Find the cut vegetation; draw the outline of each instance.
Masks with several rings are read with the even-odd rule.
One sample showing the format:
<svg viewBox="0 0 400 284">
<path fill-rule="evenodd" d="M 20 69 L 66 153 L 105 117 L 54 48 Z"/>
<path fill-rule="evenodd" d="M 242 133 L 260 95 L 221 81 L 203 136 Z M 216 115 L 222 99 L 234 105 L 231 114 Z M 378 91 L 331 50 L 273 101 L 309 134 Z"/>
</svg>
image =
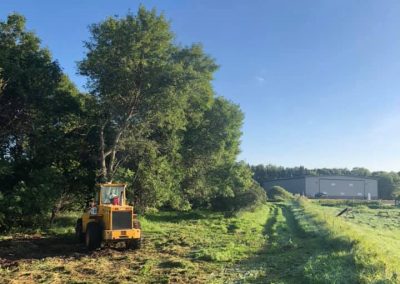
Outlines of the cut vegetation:
<svg viewBox="0 0 400 284">
<path fill-rule="evenodd" d="M 141 220 L 145 235 L 142 249 L 137 251 L 129 251 L 114 249 L 108 249 L 88 253 L 83 246 L 75 242 L 73 238 L 73 227 L 76 216 L 68 216 L 64 219 L 60 219 L 56 225 L 64 228 L 66 220 L 69 226 L 65 229 L 55 229 L 44 235 L 37 235 L 10 237 L 4 237 L 0 243 L 0 254 L 1 262 L 0 277 L 7 283 L 16 283 L 23 282 L 34 283 L 38 282 L 51 283 L 96 283 L 100 282 L 123 283 L 131 282 L 144 283 L 222 283 L 235 280 L 236 275 L 232 273 L 235 262 L 248 258 L 261 249 L 265 242 L 264 231 L 264 226 L 268 218 L 268 206 L 262 206 L 255 211 L 242 213 L 235 217 L 225 218 L 223 214 L 201 211 L 197 211 L 189 213 L 179 213 L 163 212 L 151 214 Z M 118 265 L 118 269 L 114 272 L 110 268 Z"/>
<path fill-rule="evenodd" d="M 243 212 L 230 218 L 221 213 L 205 211 L 194 211 L 190 213 L 161 212 L 149 214 L 141 219 L 145 234 L 145 242 L 141 251 L 127 251 L 116 249 L 106 249 L 89 253 L 73 239 L 73 222 L 76 216 L 70 215 L 57 219 L 55 229 L 41 234 L 19 235 L 12 237 L 4 236 L 0 244 L 0 275 L 5 283 L 25 282 L 30 283 L 96 283 L 100 281 L 114 283 L 134 282 L 147 283 L 396 283 L 400 257 L 397 249 L 400 244 L 398 217 L 400 209 L 387 209 L 371 202 L 371 208 L 361 204 L 355 205 L 350 213 L 335 217 L 348 203 L 320 202 L 299 199 L 269 203 L 252 212 Z M 119 269 L 113 273 L 109 268 L 117 265 Z"/>
</svg>

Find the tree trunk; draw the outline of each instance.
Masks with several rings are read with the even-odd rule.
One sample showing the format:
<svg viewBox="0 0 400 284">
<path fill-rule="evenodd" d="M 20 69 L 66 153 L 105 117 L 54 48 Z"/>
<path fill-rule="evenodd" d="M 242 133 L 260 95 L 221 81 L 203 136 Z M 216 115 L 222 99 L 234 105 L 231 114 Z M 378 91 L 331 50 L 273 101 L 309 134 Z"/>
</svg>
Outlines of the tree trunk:
<svg viewBox="0 0 400 284">
<path fill-rule="evenodd" d="M 50 227 L 52 227 L 54 223 L 55 218 L 59 215 L 58 214 L 62 208 L 64 204 L 66 196 L 65 193 L 62 193 L 59 199 L 57 200 L 52 209 L 52 211 L 50 219 Z"/>
<path fill-rule="evenodd" d="M 107 173 L 108 175 L 107 180 L 111 183 L 116 169 L 115 167 L 116 163 L 116 156 L 118 144 L 121 136 L 124 129 L 121 129 L 116 135 L 114 143 L 112 147 L 108 165 Z"/>
<path fill-rule="evenodd" d="M 59 207 L 58 209 L 57 206 L 54 206 L 52 210 L 51 216 L 50 219 L 50 227 L 52 227 L 54 223 L 55 218 L 56 218 L 59 211 Z"/>
<path fill-rule="evenodd" d="M 104 134 L 104 130 L 106 123 L 104 123 L 101 128 L 100 131 L 100 157 L 101 169 L 100 178 L 103 179 L 107 179 L 107 175 L 108 175 L 107 171 L 106 160 L 105 147 Z"/>
<path fill-rule="evenodd" d="M 125 130 L 127 129 L 129 122 L 133 115 L 134 108 L 132 108 L 126 118 L 123 124 L 116 134 L 114 140 L 114 141 L 110 149 L 106 154 L 106 155 L 110 155 L 108 162 L 108 166 L 106 166 L 106 162 L 104 159 L 104 164 L 106 167 L 106 174 L 107 174 L 106 178 L 108 182 L 112 182 L 113 177 L 115 173 L 118 164 L 116 161 L 116 155 L 119 142 Z"/>
<path fill-rule="evenodd" d="M 119 164 L 116 159 L 117 149 L 121 138 L 124 132 L 127 128 L 129 124 L 130 119 L 134 116 L 135 110 L 135 106 L 138 100 L 138 96 L 130 103 L 133 104 L 130 108 L 128 113 L 127 113 L 123 123 L 116 133 L 111 146 L 106 150 L 105 140 L 104 135 L 104 130 L 108 122 L 108 120 L 101 126 L 100 131 L 100 154 L 101 170 L 100 177 L 107 182 L 112 182 L 116 169 Z"/>
</svg>

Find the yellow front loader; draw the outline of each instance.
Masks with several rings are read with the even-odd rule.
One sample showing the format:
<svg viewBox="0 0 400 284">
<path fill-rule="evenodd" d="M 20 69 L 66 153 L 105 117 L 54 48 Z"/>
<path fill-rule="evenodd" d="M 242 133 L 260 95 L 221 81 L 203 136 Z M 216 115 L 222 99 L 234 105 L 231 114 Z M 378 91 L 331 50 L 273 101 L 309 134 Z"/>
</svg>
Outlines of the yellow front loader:
<svg viewBox="0 0 400 284">
<path fill-rule="evenodd" d="M 80 241 L 85 243 L 86 247 L 90 250 L 100 248 L 102 244 L 106 246 L 115 243 L 124 242 L 126 248 L 138 249 L 141 245 L 141 230 L 140 223 L 137 219 L 133 211 L 133 206 L 127 205 L 126 198 L 126 184 L 100 184 L 95 200 L 91 203 L 89 207 L 77 221 L 75 230 L 76 236 Z"/>
</svg>

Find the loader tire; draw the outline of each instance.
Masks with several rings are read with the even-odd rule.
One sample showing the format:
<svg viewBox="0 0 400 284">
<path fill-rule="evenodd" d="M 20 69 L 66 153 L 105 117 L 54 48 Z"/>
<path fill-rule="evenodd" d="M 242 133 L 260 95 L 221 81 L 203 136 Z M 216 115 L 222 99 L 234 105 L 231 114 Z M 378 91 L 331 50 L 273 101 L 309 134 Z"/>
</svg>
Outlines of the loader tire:
<svg viewBox="0 0 400 284">
<path fill-rule="evenodd" d="M 75 234 L 76 238 L 79 242 L 84 243 L 85 239 L 85 233 L 84 235 L 83 230 L 82 219 L 77 219 L 76 225 L 75 228 Z"/>
<path fill-rule="evenodd" d="M 133 219 L 133 228 L 136 229 L 141 229 L 141 225 L 140 221 L 135 219 L 134 221 Z"/>
<path fill-rule="evenodd" d="M 141 248 L 141 244 L 142 240 L 140 237 L 139 239 L 135 239 L 128 242 L 126 244 L 127 249 L 136 250 L 140 249 Z"/>
<path fill-rule="evenodd" d="M 130 249 L 136 250 L 141 248 L 142 238 L 142 234 L 141 232 L 141 237 L 139 239 L 135 239 L 130 241 L 126 244 L 127 248 Z M 141 231 L 141 225 L 139 220 L 133 220 L 133 228 L 136 229 L 140 229 Z"/>
<path fill-rule="evenodd" d="M 102 239 L 102 231 L 101 227 L 98 223 L 92 222 L 87 225 L 87 227 L 85 239 L 85 243 L 88 250 L 91 251 L 100 248 Z"/>
</svg>

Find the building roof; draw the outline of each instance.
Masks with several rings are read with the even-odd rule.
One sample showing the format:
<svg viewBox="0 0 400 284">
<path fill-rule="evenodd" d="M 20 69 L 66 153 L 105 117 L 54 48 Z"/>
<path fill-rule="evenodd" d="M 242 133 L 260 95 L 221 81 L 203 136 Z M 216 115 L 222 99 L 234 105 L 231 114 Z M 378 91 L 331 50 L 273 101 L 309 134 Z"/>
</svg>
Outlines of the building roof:
<svg viewBox="0 0 400 284">
<path fill-rule="evenodd" d="M 362 176 L 344 175 L 315 175 L 317 176 L 311 175 L 305 175 L 303 176 L 287 178 L 285 178 L 271 179 L 264 182 L 269 182 L 283 180 L 290 180 L 301 179 L 305 179 L 306 177 L 323 178 L 341 177 L 352 178 L 364 179 L 379 180 L 379 178 L 378 177 Z"/>
</svg>

